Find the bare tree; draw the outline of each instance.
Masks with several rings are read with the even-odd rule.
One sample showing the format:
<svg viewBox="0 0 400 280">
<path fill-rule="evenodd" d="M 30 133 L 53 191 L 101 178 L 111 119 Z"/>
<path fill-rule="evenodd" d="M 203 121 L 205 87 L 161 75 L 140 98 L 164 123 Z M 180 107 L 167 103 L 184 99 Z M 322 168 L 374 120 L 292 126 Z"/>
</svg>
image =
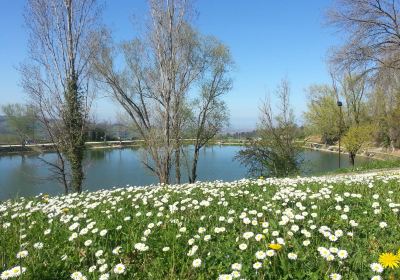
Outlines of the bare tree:
<svg viewBox="0 0 400 280">
<path fill-rule="evenodd" d="M 399 30 L 400 2 L 397 0 L 336 0 L 334 6 L 328 11 L 328 22 L 339 30 L 344 32 L 347 36 L 346 44 L 335 51 L 332 60 L 334 64 L 345 69 L 351 69 L 360 68 L 367 71 L 375 70 L 383 67 L 398 69 L 400 68 L 400 55 L 399 51 L 400 43 L 400 28 Z"/>
<path fill-rule="evenodd" d="M 32 102 L 38 109 L 39 120 L 46 129 L 49 137 L 54 144 L 58 160 L 55 164 L 49 162 L 64 186 L 65 192 L 71 190 L 81 192 L 84 174 L 82 165 L 85 147 L 85 129 L 89 114 L 92 97 L 89 90 L 90 82 L 90 66 L 89 62 L 97 50 L 93 34 L 98 28 L 99 10 L 95 0 L 28 0 L 25 15 L 25 20 L 29 33 L 29 61 L 21 66 L 22 86 L 29 96 Z M 71 170 L 69 179 L 67 170 Z"/>
<path fill-rule="evenodd" d="M 159 179 L 160 183 L 170 183 L 171 169 L 175 161 L 177 173 L 177 181 L 180 182 L 180 158 L 182 122 L 182 115 L 185 109 L 185 97 L 194 81 L 199 78 L 204 68 L 205 61 L 197 33 L 189 24 L 191 11 L 188 1 L 182 0 L 158 1 L 149 1 L 150 6 L 151 20 L 148 26 L 146 35 L 144 40 L 135 39 L 124 44 L 119 48 L 113 48 L 110 37 L 103 45 L 102 50 L 93 64 L 98 74 L 99 81 L 104 83 L 114 97 L 120 104 L 131 118 L 145 142 L 146 155 L 143 162 Z M 121 50 L 127 66 L 124 70 L 118 70 L 115 60 Z"/>
<path fill-rule="evenodd" d="M 293 111 L 290 104 L 290 86 L 287 80 L 283 79 L 275 91 L 278 98 L 278 109 L 276 113 L 273 112 L 270 101 L 268 100 L 262 104 L 260 122 L 258 130 L 259 139 L 254 140 L 238 153 L 236 157 L 238 160 L 248 167 L 250 174 L 255 175 L 278 177 L 284 177 L 293 174 L 299 173 L 299 165 L 302 160 L 300 155 L 301 151 L 301 144 L 296 142 L 297 136 L 297 128 L 295 123 Z"/>
<path fill-rule="evenodd" d="M 195 140 L 194 144 L 193 157 L 191 164 L 191 169 L 189 174 L 189 182 L 192 183 L 196 181 L 197 175 L 197 166 L 199 158 L 199 151 L 227 125 L 228 119 L 228 113 L 225 102 L 220 98 L 232 88 L 232 80 L 227 76 L 232 69 L 233 63 L 228 48 L 219 42 L 214 38 L 207 38 L 206 41 L 210 42 L 208 49 L 210 59 L 208 63 L 209 65 L 208 70 L 204 75 L 201 82 L 200 94 L 198 98 L 194 100 L 191 111 L 192 115 L 190 127 Z"/>
</svg>

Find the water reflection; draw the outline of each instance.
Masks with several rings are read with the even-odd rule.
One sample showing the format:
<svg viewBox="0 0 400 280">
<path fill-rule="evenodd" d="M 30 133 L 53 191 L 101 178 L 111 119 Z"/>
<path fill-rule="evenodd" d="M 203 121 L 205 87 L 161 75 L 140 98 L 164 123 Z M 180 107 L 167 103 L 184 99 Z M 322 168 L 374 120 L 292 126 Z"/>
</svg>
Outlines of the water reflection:
<svg viewBox="0 0 400 280">
<path fill-rule="evenodd" d="M 133 185 L 135 186 L 152 184 L 157 182 L 157 178 L 141 165 L 142 153 L 140 148 L 118 148 L 116 149 L 94 149 L 87 151 L 85 159 L 86 178 L 84 184 L 85 188 L 90 191 L 117 186 Z M 55 180 L 51 180 L 48 168 L 36 155 L 6 155 L 0 157 L 0 200 L 18 196 L 27 196 L 36 195 L 40 193 L 61 194 L 64 190 Z M 240 179 L 247 176 L 245 167 L 232 159 L 242 147 L 236 146 L 208 146 L 201 152 L 198 170 L 198 180 L 202 181 L 213 180 L 223 180 L 228 181 Z M 304 162 L 302 169 L 303 174 L 312 174 L 336 169 L 338 165 L 338 154 L 308 150 L 303 152 Z M 56 160 L 56 156 L 53 152 L 39 155 L 49 161 Z M 341 155 L 342 167 L 349 166 L 347 156 Z M 182 180 L 187 182 L 187 168 L 182 169 Z M 192 147 L 187 147 L 186 154 L 190 155 Z M 358 157 L 358 163 L 366 159 Z"/>
</svg>

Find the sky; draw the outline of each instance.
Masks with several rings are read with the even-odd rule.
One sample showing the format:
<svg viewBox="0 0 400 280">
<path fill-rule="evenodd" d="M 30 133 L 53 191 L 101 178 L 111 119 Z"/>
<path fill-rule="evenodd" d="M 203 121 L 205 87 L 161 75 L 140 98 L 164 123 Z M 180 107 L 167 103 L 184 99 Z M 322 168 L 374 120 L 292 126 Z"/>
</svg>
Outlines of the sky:
<svg viewBox="0 0 400 280">
<path fill-rule="evenodd" d="M 337 35 L 324 24 L 324 16 L 332 1 L 326 0 L 197 0 L 194 5 L 198 13 L 193 25 L 202 33 L 215 36 L 229 47 L 236 66 L 231 74 L 233 78 L 233 89 L 224 97 L 230 112 L 230 131 L 248 131 L 254 129 L 259 118 L 259 106 L 269 94 L 273 104 L 277 102 L 272 93 L 282 78 L 287 78 L 291 85 L 291 100 L 298 123 L 302 123 L 302 115 L 306 108 L 307 100 L 306 90 L 311 84 L 330 83 L 326 62 L 329 49 L 340 43 Z M 24 103 L 28 101 L 27 97 L 20 86 L 20 75 L 16 67 L 27 58 L 27 41 L 28 35 L 24 27 L 23 12 L 26 0 L 0 0 L 0 106 L 10 103 Z M 147 11 L 147 2 L 143 0 L 106 0 L 103 11 L 103 21 L 112 31 L 116 41 L 129 40 L 136 36 Z M 103 97 L 96 101 L 94 112 L 97 119 L 115 121 L 117 114 L 122 111 L 111 98 Z"/>
</svg>

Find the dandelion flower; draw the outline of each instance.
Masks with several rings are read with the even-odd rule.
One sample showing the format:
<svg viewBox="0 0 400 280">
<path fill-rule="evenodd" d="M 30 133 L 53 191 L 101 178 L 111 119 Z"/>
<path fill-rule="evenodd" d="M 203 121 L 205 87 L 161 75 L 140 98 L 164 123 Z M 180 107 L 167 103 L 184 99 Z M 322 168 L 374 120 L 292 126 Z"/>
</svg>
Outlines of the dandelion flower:
<svg viewBox="0 0 400 280">
<path fill-rule="evenodd" d="M 379 257 L 379 263 L 385 268 L 389 267 L 390 268 L 395 268 L 399 267 L 400 261 L 399 257 L 395 255 L 392 253 L 382 253 Z"/>
<path fill-rule="evenodd" d="M 281 246 L 283 245 L 277 244 L 272 243 L 268 245 L 269 248 L 275 250 L 279 250 L 283 247 Z"/>
</svg>

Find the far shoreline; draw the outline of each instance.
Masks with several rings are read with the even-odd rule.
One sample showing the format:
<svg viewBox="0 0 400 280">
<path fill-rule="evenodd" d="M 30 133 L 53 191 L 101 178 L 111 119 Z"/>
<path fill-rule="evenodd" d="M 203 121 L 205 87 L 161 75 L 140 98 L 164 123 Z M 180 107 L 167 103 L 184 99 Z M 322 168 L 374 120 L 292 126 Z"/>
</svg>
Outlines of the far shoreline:
<svg viewBox="0 0 400 280">
<path fill-rule="evenodd" d="M 39 144 L 30 144 L 26 145 L 14 144 L 6 144 L 0 145 L 0 156 L 15 155 L 38 154 L 54 152 L 53 145 L 52 143 L 43 143 Z M 103 141 L 95 142 L 93 141 L 85 143 L 87 148 L 91 150 L 102 149 L 116 149 L 138 147 L 142 146 L 144 142 L 143 140 L 124 140 L 118 141 Z M 357 156 L 382 161 L 394 159 L 400 159 L 400 155 L 395 154 L 391 152 L 376 151 L 380 147 L 374 147 L 372 148 L 366 149 L 361 153 L 357 154 Z M 325 144 L 315 142 L 305 141 L 301 148 L 322 152 L 339 154 L 338 146 L 334 145 L 329 146 Z M 219 140 L 215 140 L 208 144 L 208 146 L 212 145 L 219 146 L 245 146 L 247 142 L 246 140 L 229 141 Z M 183 141 L 190 145 L 195 139 L 184 139 Z M 341 149 L 340 153 L 345 155 L 349 154 L 343 149 Z"/>
</svg>

